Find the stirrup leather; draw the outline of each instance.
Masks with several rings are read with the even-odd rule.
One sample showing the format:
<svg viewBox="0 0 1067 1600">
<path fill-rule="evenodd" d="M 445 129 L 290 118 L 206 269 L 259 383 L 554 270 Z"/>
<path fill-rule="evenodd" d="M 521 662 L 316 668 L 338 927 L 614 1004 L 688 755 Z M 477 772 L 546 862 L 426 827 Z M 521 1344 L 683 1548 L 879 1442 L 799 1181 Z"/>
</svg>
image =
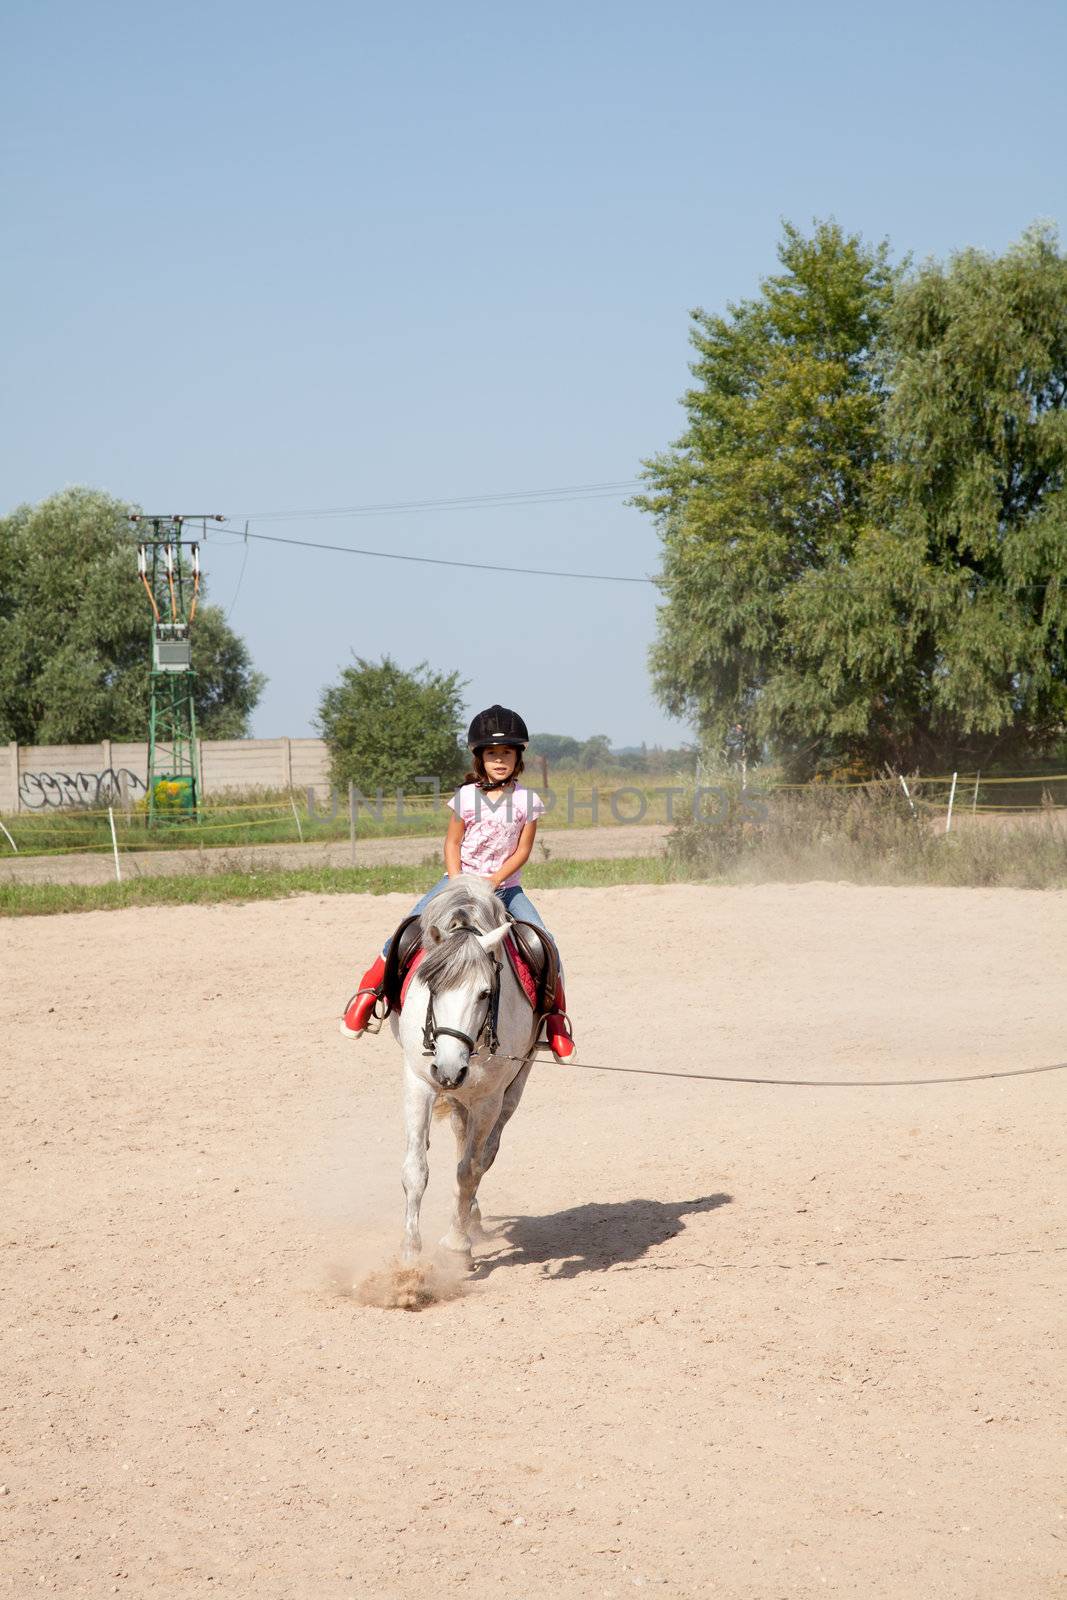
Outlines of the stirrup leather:
<svg viewBox="0 0 1067 1600">
<path fill-rule="evenodd" d="M 375 1002 L 369 1013 L 362 1032 L 369 1034 L 375 1034 L 380 1033 L 384 1020 L 389 1016 L 390 1008 L 381 987 L 364 987 L 357 990 L 350 1001 L 349 1006 L 362 995 L 371 994 L 375 996 Z"/>
</svg>

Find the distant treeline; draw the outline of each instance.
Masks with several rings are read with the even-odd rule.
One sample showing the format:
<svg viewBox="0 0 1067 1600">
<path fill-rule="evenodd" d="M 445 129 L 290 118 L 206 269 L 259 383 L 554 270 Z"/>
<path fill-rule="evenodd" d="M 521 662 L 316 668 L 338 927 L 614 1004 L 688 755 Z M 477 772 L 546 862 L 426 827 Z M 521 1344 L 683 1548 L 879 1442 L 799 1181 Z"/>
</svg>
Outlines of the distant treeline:
<svg viewBox="0 0 1067 1600">
<path fill-rule="evenodd" d="M 534 733 L 526 756 L 528 770 L 543 757 L 548 761 L 550 768 L 581 770 L 617 768 L 621 771 L 654 774 L 684 772 L 691 773 L 695 770 L 697 755 L 695 746 L 685 745 L 673 748 L 644 744 L 614 750 L 607 735 L 599 734 L 583 740 L 560 734 Z"/>
</svg>

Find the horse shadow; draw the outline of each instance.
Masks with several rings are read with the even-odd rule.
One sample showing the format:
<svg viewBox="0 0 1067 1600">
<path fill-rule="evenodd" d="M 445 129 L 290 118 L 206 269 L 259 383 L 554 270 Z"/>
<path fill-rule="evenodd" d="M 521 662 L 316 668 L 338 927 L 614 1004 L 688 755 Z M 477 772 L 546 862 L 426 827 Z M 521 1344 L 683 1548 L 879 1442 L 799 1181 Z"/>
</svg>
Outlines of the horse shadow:
<svg viewBox="0 0 1067 1600">
<path fill-rule="evenodd" d="M 690 1200 L 671 1202 L 641 1199 L 609 1203 L 589 1203 L 545 1215 L 490 1219 L 499 1226 L 486 1230 L 482 1245 L 493 1252 L 476 1258 L 474 1278 L 484 1278 L 502 1266 L 556 1262 L 560 1264 L 548 1275 L 565 1280 L 589 1272 L 603 1272 L 614 1266 L 635 1261 L 684 1230 L 684 1218 L 707 1212 L 731 1203 L 732 1195 L 718 1193 Z"/>
</svg>

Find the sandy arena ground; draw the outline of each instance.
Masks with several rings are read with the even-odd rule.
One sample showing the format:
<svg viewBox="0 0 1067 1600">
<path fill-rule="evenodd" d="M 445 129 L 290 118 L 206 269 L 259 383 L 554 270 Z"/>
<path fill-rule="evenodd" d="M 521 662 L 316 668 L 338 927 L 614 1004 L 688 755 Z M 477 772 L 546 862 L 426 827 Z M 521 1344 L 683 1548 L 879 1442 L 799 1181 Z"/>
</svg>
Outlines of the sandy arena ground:
<svg viewBox="0 0 1067 1600">
<path fill-rule="evenodd" d="M 363 1305 L 351 1287 L 388 1262 L 400 1228 L 399 1058 L 391 1038 L 344 1042 L 334 1025 L 351 973 L 407 904 L 397 896 L 99 913 L 0 924 L 4 1122 L 0 1593 L 326 1600 L 342 1597 L 709 1595 L 754 1600 L 830 1595 L 1018 1600 L 1064 1593 L 1063 1288 L 1067 1252 L 1061 1134 L 1067 1071 L 912 1087 L 792 1088 L 538 1067 L 482 1195 L 494 1237 L 465 1293 L 415 1314 Z M 825 885 L 734 889 L 672 886 L 542 892 L 538 902 L 563 942 L 583 1058 L 602 1065 L 792 1079 L 924 1079 L 1043 1066 L 1066 1060 L 1067 894 L 888 889 Z M 435 1128 L 427 1237 L 441 1233 L 452 1167 L 451 1137 Z"/>
</svg>

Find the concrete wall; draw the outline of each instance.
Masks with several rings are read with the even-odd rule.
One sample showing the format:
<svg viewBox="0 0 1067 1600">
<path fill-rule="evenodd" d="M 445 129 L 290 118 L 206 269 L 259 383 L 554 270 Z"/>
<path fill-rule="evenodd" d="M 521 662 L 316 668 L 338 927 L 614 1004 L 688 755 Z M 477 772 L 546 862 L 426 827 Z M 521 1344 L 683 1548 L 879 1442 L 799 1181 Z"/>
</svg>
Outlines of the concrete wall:
<svg viewBox="0 0 1067 1600">
<path fill-rule="evenodd" d="M 0 814 L 68 808 L 75 805 L 104 806 L 119 795 L 122 783 L 135 801 L 145 793 L 147 778 L 147 744 L 104 741 L 100 744 L 24 747 L 0 744 Z M 253 790 L 313 790 L 323 799 L 329 793 L 329 757 L 321 739 L 280 739 L 268 740 L 200 741 L 201 788 L 206 796 Z"/>
</svg>

